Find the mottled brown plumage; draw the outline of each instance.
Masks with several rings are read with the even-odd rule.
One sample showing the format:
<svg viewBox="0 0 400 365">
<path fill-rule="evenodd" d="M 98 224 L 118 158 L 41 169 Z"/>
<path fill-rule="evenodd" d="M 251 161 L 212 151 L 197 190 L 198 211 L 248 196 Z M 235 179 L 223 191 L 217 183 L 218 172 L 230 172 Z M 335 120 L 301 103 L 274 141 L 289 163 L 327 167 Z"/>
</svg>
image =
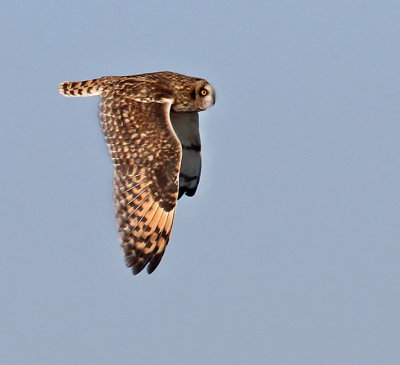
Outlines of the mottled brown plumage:
<svg viewBox="0 0 400 365">
<path fill-rule="evenodd" d="M 100 120 L 111 158 L 114 165 L 114 194 L 116 214 L 120 234 L 121 246 L 126 259 L 126 264 L 137 275 L 146 265 L 149 273 L 153 272 L 161 260 L 169 239 L 174 219 L 177 199 L 185 193 L 190 197 L 195 193 L 199 181 L 201 168 L 200 145 L 200 138 L 198 130 L 198 111 L 204 110 L 215 104 L 215 93 L 212 87 L 206 80 L 187 76 L 171 72 L 158 72 L 147 74 L 117 77 L 111 76 L 80 82 L 64 82 L 59 85 L 59 92 L 66 96 L 83 96 L 100 95 Z"/>
</svg>

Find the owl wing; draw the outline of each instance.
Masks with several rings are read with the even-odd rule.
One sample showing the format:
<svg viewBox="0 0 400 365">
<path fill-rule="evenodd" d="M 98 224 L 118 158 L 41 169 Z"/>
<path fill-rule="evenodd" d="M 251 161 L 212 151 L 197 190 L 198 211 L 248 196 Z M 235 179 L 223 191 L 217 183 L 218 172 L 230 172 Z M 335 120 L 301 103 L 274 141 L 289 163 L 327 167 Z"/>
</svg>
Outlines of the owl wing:
<svg viewBox="0 0 400 365">
<path fill-rule="evenodd" d="M 114 176 L 114 195 L 117 223 L 118 223 L 122 250 L 128 267 L 132 267 L 133 274 L 137 274 L 147 265 L 148 274 L 153 272 L 159 264 L 169 240 L 175 214 L 175 208 L 178 195 L 178 178 L 181 162 L 182 148 L 171 126 L 169 115 L 172 99 L 162 98 L 152 91 L 151 98 L 146 97 L 144 88 L 137 90 L 137 86 L 126 84 L 118 88 L 107 89 L 102 92 L 100 104 L 100 119 L 108 148 L 115 167 Z"/>
<path fill-rule="evenodd" d="M 199 129 L 199 119 L 198 112 L 175 112 L 171 110 L 170 117 L 173 128 L 182 146 L 182 161 L 179 176 L 179 194 L 178 199 L 184 194 L 191 196 L 195 194 L 200 180 L 201 168 L 201 145 Z"/>
</svg>

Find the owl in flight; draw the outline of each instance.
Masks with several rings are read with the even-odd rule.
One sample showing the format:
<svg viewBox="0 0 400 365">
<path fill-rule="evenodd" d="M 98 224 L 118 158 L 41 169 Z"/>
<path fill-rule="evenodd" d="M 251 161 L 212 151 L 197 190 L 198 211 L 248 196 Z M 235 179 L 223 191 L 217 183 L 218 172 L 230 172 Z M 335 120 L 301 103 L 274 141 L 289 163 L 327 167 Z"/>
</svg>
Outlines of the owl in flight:
<svg viewBox="0 0 400 365">
<path fill-rule="evenodd" d="M 194 196 L 200 179 L 201 161 L 198 111 L 204 111 L 215 103 L 215 93 L 213 88 L 206 80 L 171 72 L 158 72 L 129 76 L 109 76 L 81 82 L 64 82 L 59 85 L 59 92 L 65 96 L 74 97 L 100 95 L 99 115 L 106 142 L 114 167 L 114 196 L 116 215 L 122 249 L 127 266 L 131 267 L 134 275 L 138 274 L 146 265 L 149 274 L 153 272 L 159 264 L 168 243 L 174 219 L 177 200 L 184 194 Z"/>
</svg>

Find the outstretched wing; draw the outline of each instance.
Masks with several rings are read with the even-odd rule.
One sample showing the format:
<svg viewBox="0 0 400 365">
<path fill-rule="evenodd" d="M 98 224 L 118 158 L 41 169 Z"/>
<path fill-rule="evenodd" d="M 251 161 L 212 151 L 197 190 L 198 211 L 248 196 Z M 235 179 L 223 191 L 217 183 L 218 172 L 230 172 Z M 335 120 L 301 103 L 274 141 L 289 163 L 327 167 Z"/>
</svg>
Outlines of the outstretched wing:
<svg viewBox="0 0 400 365">
<path fill-rule="evenodd" d="M 147 92 L 142 85 L 131 84 L 128 82 L 102 91 L 100 105 L 100 118 L 103 130 L 112 160 L 115 166 L 114 181 L 114 196 L 117 221 L 119 228 L 122 250 L 126 260 L 126 265 L 132 268 L 133 273 L 137 274 L 148 264 L 147 269 L 149 273 L 153 272 L 160 262 L 168 243 L 175 214 L 175 208 L 178 195 L 178 178 L 181 162 L 182 148 L 171 126 L 169 115 L 171 104 L 171 99 L 163 98 L 152 91 L 151 98 L 146 97 Z"/>
<path fill-rule="evenodd" d="M 199 129 L 199 119 L 198 112 L 175 112 L 171 110 L 170 115 L 171 122 L 175 132 L 182 146 L 182 160 L 179 177 L 179 198 L 184 194 L 191 196 L 195 194 L 200 180 L 201 168 L 201 145 Z"/>
</svg>

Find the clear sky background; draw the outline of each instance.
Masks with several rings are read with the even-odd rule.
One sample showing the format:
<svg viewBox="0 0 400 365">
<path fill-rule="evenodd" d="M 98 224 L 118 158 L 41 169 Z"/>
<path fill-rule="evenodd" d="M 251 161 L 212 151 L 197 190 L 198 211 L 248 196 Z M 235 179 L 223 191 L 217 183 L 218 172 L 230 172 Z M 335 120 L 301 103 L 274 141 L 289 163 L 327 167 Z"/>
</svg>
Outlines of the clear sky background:
<svg viewBox="0 0 400 365">
<path fill-rule="evenodd" d="M 45 1 L 12 1 L 2 4 L 0 41 L 1 47 L 0 210 L 1 253 L 0 258 L 0 364 L 26 364 L 148 364 L 400 364 L 400 80 L 400 1 L 299 1 L 295 0 L 263 1 Z M 217 105 L 200 115 L 203 150 L 202 178 L 196 197 L 180 199 L 170 245 L 155 274 L 132 277 L 120 252 L 112 200 L 112 168 L 97 119 L 97 98 L 65 99 L 57 93 L 57 84 L 66 80 L 81 80 L 108 75 L 125 75 L 166 70 L 207 78 L 217 91 Z"/>
</svg>

